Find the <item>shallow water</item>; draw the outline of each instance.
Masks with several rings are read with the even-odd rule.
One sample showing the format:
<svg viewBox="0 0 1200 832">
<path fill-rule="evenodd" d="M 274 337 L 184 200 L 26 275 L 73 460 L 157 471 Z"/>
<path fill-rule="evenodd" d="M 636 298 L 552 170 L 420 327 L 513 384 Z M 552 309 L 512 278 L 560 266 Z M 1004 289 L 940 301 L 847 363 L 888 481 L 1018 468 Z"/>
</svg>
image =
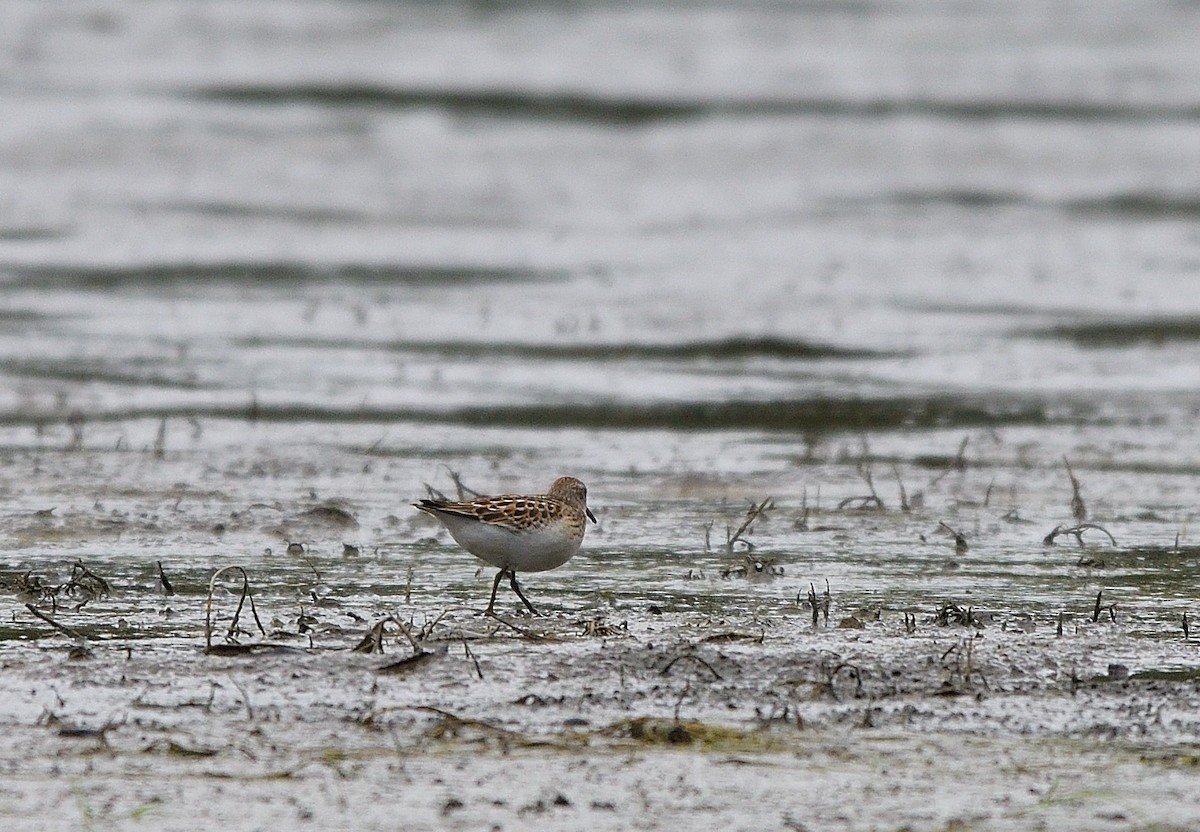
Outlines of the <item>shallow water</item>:
<svg viewBox="0 0 1200 832">
<path fill-rule="evenodd" d="M 1131 744 L 1185 757 L 1200 738 L 1188 718 L 1200 665 L 1183 621 L 1195 614 L 1200 233 L 1200 95 L 1195 6 L 1150 4 L 686 4 L 145 3 L 59 7 L 12 1 L 0 13 L 0 490 L 5 498 L 5 724 L 53 757 L 73 741 L 57 726 L 119 721 L 105 778 L 138 767 L 145 747 L 211 732 L 217 766 L 230 765 L 243 711 L 235 696 L 210 728 L 211 706 L 136 729 L 139 698 L 160 687 L 195 698 L 233 673 L 250 699 L 279 714 L 278 743 L 298 754 L 379 752 L 378 738 L 355 735 L 315 753 L 302 742 L 306 724 L 360 718 L 371 690 L 557 743 L 565 719 L 587 719 L 588 743 L 609 750 L 608 725 L 638 717 L 830 732 L 855 760 L 876 725 L 926 755 L 919 732 L 949 732 L 944 755 L 986 736 L 1029 769 L 1044 750 L 1013 738 L 1118 739 L 1132 756 L 1127 823 L 1194 823 L 1197 807 L 1156 815 L 1155 771 Z M 435 490 L 536 491 L 564 472 L 584 478 L 600 522 L 570 565 L 523 581 L 548 619 L 478 620 L 491 577 L 407 504 Z M 278 641 L 310 652 L 256 660 L 203 657 L 205 594 L 216 568 L 246 567 L 267 634 L 241 620 L 240 642 Z M 391 611 L 449 655 L 389 686 L 372 657 L 344 657 L 372 623 Z M 75 665 L 68 638 L 26 609 L 19 575 L 61 586 L 78 560 L 111 583 L 111 595 L 37 607 L 87 639 L 94 656 Z M 900 798 L 854 823 L 952 823 L 962 806 L 932 817 Z M 703 663 L 660 679 L 662 665 L 690 651 L 740 680 L 711 690 Z M 1093 529 L 1043 545 L 1050 531 L 1075 524 L 1068 460 Z M 816 769 L 767 743 L 717 752 L 760 754 L 794 775 Z M 996 804 L 969 828 L 1023 828 L 995 782 Z M 26 819 L 51 779 L 48 767 L 4 811 Z M 726 538 L 764 498 L 775 504 L 730 551 Z M 416 754 L 428 719 L 397 726 L 399 747 Z M 860 669 L 862 684 L 824 678 L 831 655 Z M 951 602 L 982 627 L 939 626 L 936 612 Z M 136 689 L 108 671 L 125 650 L 138 661 Z M 814 628 L 807 594 L 828 587 L 830 616 Z M 679 774 L 694 763 L 655 751 L 649 768 Z M 511 702 L 530 691 L 561 702 L 512 712 Z M 579 690 L 626 686 L 626 697 L 589 702 Z M 227 627 L 238 587 L 230 581 L 217 617 Z M 374 789 L 387 772 L 371 764 L 356 785 Z M 300 661 L 302 684 L 270 695 Z M 471 756 L 454 744 L 441 750 L 449 767 Z M 341 812 L 331 797 L 312 811 L 325 820 Z M 188 789 L 167 815 L 204 799 Z M 348 673 L 363 689 L 337 698 Z M 769 803 L 771 824 L 795 810 Z M 966 536 L 961 555 L 943 523 Z M 124 803 L 107 821 L 133 822 Z M 164 596 L 158 564 L 178 594 Z"/>
</svg>

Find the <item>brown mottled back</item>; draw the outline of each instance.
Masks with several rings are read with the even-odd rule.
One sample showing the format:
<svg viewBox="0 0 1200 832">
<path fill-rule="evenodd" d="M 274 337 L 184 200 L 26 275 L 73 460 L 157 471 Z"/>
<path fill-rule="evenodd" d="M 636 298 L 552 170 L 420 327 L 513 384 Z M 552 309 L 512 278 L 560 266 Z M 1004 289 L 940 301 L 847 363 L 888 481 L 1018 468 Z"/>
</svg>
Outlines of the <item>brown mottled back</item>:
<svg viewBox="0 0 1200 832">
<path fill-rule="evenodd" d="M 483 523 L 511 528 L 516 532 L 539 528 L 557 522 L 566 521 L 569 526 L 582 528 L 585 516 L 591 519 L 591 514 L 586 505 L 586 488 L 580 480 L 570 476 L 558 478 L 544 495 L 510 495 L 482 496 L 466 501 L 423 500 L 415 506 L 430 513 L 438 512 L 473 518 Z"/>
</svg>

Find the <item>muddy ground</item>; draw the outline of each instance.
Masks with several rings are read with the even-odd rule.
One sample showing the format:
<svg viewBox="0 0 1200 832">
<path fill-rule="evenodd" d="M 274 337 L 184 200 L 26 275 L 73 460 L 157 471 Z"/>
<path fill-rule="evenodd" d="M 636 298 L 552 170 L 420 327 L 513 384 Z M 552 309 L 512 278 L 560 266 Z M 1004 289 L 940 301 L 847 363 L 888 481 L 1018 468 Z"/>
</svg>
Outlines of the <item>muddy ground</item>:
<svg viewBox="0 0 1200 832">
<path fill-rule="evenodd" d="M 10 592 L 3 648 L 0 817 L 10 829 L 273 829 L 608 829 L 1190 829 L 1200 822 L 1200 718 L 1196 674 L 1178 663 L 1196 649 L 1192 641 L 1147 638 L 1122 615 L 991 613 L 950 605 L 924 611 L 847 605 L 834 594 L 826 620 L 824 590 L 789 601 L 778 593 L 782 580 L 719 574 L 727 556 L 699 557 L 688 582 L 708 602 L 628 602 L 601 591 L 590 603 L 565 605 L 533 577 L 525 586 L 550 608 L 543 617 L 522 616 L 502 595 L 502 615 L 482 616 L 489 574 L 475 574 L 452 547 L 430 542 L 403 581 L 373 597 L 346 589 L 373 561 L 368 556 L 271 555 L 249 569 L 254 610 L 242 601 L 240 572 L 226 570 L 209 605 L 205 568 L 108 566 L 107 593 L 83 572 L 63 572 L 55 600 L 43 594 L 33 613 L 31 592 Z M 442 593 L 419 585 L 423 574 L 457 569 L 477 603 L 445 608 Z M 757 599 L 752 610 L 740 601 L 715 614 L 711 600 L 720 595 Z"/>
</svg>

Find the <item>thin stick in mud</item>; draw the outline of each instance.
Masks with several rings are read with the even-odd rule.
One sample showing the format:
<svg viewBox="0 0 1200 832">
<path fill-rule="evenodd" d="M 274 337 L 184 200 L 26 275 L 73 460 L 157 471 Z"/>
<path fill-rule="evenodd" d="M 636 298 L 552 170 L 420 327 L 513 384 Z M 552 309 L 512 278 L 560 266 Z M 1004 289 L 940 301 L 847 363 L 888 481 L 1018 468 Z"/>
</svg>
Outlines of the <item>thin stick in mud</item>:
<svg viewBox="0 0 1200 832">
<path fill-rule="evenodd" d="M 937 485 L 942 479 L 952 471 L 964 472 L 967 467 L 965 456 L 965 452 L 970 440 L 970 436 L 964 436 L 960 443 L 956 454 L 952 461 L 936 476 L 929 483 L 930 487 Z"/>
<path fill-rule="evenodd" d="M 691 660 L 702 666 L 712 673 L 715 680 L 721 680 L 723 677 L 708 661 L 692 653 L 684 653 L 673 658 L 661 669 L 661 675 L 669 675 L 669 672 L 677 662 L 684 660 Z"/>
<path fill-rule="evenodd" d="M 1058 525 L 1043 538 L 1043 545 L 1050 546 L 1056 545 L 1056 538 L 1065 535 L 1071 535 L 1076 538 L 1078 546 L 1082 549 L 1083 545 L 1082 535 L 1085 531 L 1092 530 L 1100 531 L 1107 536 L 1114 547 L 1118 545 L 1113 535 L 1101 525 L 1093 523 L 1081 523 L 1075 526 L 1068 528 Z"/>
<path fill-rule="evenodd" d="M 955 544 L 955 551 L 957 555 L 965 555 L 969 550 L 969 543 L 964 535 L 951 527 L 943 521 L 939 521 L 939 527 L 945 529 L 953 536 Z"/>
<path fill-rule="evenodd" d="M 423 663 L 430 658 L 437 654 L 427 651 L 421 651 L 379 667 L 376 671 L 380 673 L 392 674 L 401 673 L 410 670 Z"/>
<path fill-rule="evenodd" d="M 1100 616 L 1103 611 L 1107 610 L 1112 622 L 1116 622 L 1115 612 L 1116 602 L 1111 603 L 1106 606 L 1102 606 L 1102 601 L 1103 589 L 1097 593 L 1094 605 L 1092 620 L 1094 622 L 1098 622 Z"/>
<path fill-rule="evenodd" d="M 51 625 L 52 627 L 73 639 L 80 642 L 86 642 L 87 639 L 79 632 L 57 621 L 48 615 L 44 614 L 31 604 L 26 603 L 25 606 L 34 616 Z"/>
<path fill-rule="evenodd" d="M 266 631 L 259 618 L 250 588 L 247 571 L 242 567 L 237 565 L 223 567 L 215 572 L 210 578 L 206 602 L 205 633 L 206 651 L 213 650 L 212 637 L 213 628 L 212 621 L 213 598 L 216 582 L 224 572 L 236 570 L 242 574 L 242 590 L 239 602 L 227 632 L 226 639 L 232 641 L 236 632 L 241 613 L 248 598 L 252 614 L 260 633 L 265 636 Z"/>
<path fill-rule="evenodd" d="M 445 467 L 456 489 L 458 496 L 457 500 L 465 500 L 469 494 L 470 497 L 480 497 L 484 496 L 482 493 L 465 485 L 462 480 L 460 474 L 447 466 Z"/>
<path fill-rule="evenodd" d="M 869 466 L 864 466 L 860 464 L 857 468 L 857 472 L 867 485 L 871 494 L 847 497 L 839 502 L 837 507 L 840 511 L 850 507 L 860 511 L 872 510 L 881 512 L 885 510 L 885 504 L 878 494 L 874 485 L 872 472 Z"/>
<path fill-rule="evenodd" d="M 480 680 L 484 680 L 484 675 L 479 661 L 470 647 L 464 635 L 461 641 L 464 651 L 464 656 L 473 662 L 475 672 Z"/>
<path fill-rule="evenodd" d="M 1063 459 L 1072 488 L 1073 493 L 1071 501 L 1072 514 L 1076 521 L 1081 522 L 1087 518 L 1087 509 L 1081 494 L 1081 482 L 1075 475 L 1067 457 L 1064 454 Z"/>
<path fill-rule="evenodd" d="M 372 625 L 357 645 L 350 649 L 354 652 L 367 653 L 384 653 L 384 638 L 386 625 L 390 622 L 396 625 L 400 632 L 406 639 L 412 647 L 414 654 L 420 654 L 424 652 L 408 626 L 394 612 L 389 614 Z"/>
<path fill-rule="evenodd" d="M 814 583 L 810 582 L 810 591 L 808 595 L 808 602 L 812 611 L 812 625 L 815 629 L 818 625 L 819 616 L 823 613 L 825 626 L 828 627 L 829 619 L 829 612 L 831 599 L 829 582 L 827 578 L 823 597 L 819 597 L 816 592 Z"/>
<path fill-rule="evenodd" d="M 175 590 L 166 575 L 161 561 L 156 561 L 160 583 L 166 596 L 175 596 Z"/>
<path fill-rule="evenodd" d="M 67 583 L 59 587 L 57 591 L 73 596 L 80 596 L 82 600 L 76 605 L 75 610 L 82 609 L 89 601 L 110 597 L 112 588 L 106 580 L 85 566 L 81 560 L 77 560 L 73 566 L 70 578 Z"/>
<path fill-rule="evenodd" d="M 903 513 L 910 513 L 911 509 L 906 489 L 903 482 L 900 471 L 897 465 L 893 464 L 892 467 L 893 474 L 897 482 L 900 496 L 900 506 Z"/>
<path fill-rule="evenodd" d="M 752 550 L 756 547 L 745 537 L 750 531 L 753 523 L 768 511 L 774 507 L 773 497 L 768 497 L 757 503 L 752 503 L 745 519 L 735 532 L 730 533 L 727 526 L 727 540 L 725 546 L 727 552 L 732 552 L 736 543 L 741 542 L 747 546 L 748 550 Z"/>
</svg>

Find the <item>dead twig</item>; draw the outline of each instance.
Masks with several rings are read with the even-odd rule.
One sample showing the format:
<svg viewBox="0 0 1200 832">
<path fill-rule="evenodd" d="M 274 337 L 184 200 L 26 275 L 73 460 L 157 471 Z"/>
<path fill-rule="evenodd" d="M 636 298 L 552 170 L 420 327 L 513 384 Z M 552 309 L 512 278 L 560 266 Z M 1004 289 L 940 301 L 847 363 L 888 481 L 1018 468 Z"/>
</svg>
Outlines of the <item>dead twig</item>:
<svg viewBox="0 0 1200 832">
<path fill-rule="evenodd" d="M 418 652 L 381 666 L 377 668 L 377 672 L 382 673 L 393 674 L 405 672 L 414 668 L 437 654 L 432 652 L 422 650 Z"/>
<path fill-rule="evenodd" d="M 749 642 L 758 644 L 762 644 L 765 639 L 765 630 L 760 630 L 759 634 L 736 632 L 726 632 L 718 633 L 705 637 L 699 641 L 707 644 L 722 643 Z"/>
<path fill-rule="evenodd" d="M 476 497 L 485 496 L 480 492 L 468 487 L 463 483 L 459 474 L 455 471 L 446 466 L 447 471 L 456 488 L 458 496 L 458 500 L 464 500 L 467 496 Z"/>
<path fill-rule="evenodd" d="M 866 511 L 864 510 L 885 511 L 884 503 L 878 494 L 873 483 L 873 477 L 870 468 L 859 465 L 857 470 L 860 476 L 866 483 L 870 491 L 870 495 L 864 495 L 848 497 L 839 502 L 837 509 L 841 510 L 853 506 L 854 510 Z"/>
<path fill-rule="evenodd" d="M 1071 535 L 1076 538 L 1078 546 L 1082 548 L 1084 544 L 1082 538 L 1083 533 L 1089 530 L 1095 530 L 1101 532 L 1107 536 L 1113 546 L 1117 546 L 1115 538 L 1106 528 L 1094 523 L 1081 523 L 1075 526 L 1067 528 L 1060 524 L 1043 538 L 1043 545 L 1048 546 L 1056 545 L 1056 538 L 1065 535 Z"/>
<path fill-rule="evenodd" d="M 465 657 L 469 659 L 473 662 L 475 672 L 477 676 L 481 681 L 484 680 L 484 675 L 479 661 L 470 647 L 465 637 L 462 637 L 462 644 Z"/>
<path fill-rule="evenodd" d="M 393 623 L 413 648 L 414 655 L 424 652 L 412 634 L 409 627 L 392 612 L 370 627 L 367 632 L 356 646 L 351 651 L 369 654 L 376 653 L 384 654 L 384 639 L 387 624 Z"/>
<path fill-rule="evenodd" d="M 794 523 L 794 528 L 798 531 L 809 531 L 809 525 L 810 510 L 807 501 L 807 487 L 805 486 L 802 490 L 801 515 Z"/>
<path fill-rule="evenodd" d="M 106 598 L 111 595 L 111 587 L 107 581 L 77 560 L 67 581 L 57 585 L 50 585 L 28 571 L 15 579 L 15 589 L 20 593 L 32 599 L 39 605 L 49 602 L 52 612 L 57 612 L 59 597 L 67 597 L 79 599 L 73 610 L 78 611 L 91 601 Z"/>
<path fill-rule="evenodd" d="M 969 545 L 965 536 L 942 521 L 939 521 L 939 528 L 944 529 L 953 536 L 955 544 L 955 551 L 957 555 L 963 555 L 967 553 L 969 549 Z"/>
<path fill-rule="evenodd" d="M 773 498 L 768 497 L 757 503 L 752 503 L 744 520 L 737 530 L 731 533 L 727 525 L 727 540 L 725 546 L 727 552 L 733 552 L 735 545 L 739 542 L 743 543 L 749 550 L 753 550 L 755 545 L 746 539 L 752 528 L 752 524 L 761 517 L 765 517 L 765 513 L 775 507 Z"/>
<path fill-rule="evenodd" d="M 14 581 L 14 587 L 19 594 L 31 598 L 38 604 L 50 602 L 52 612 L 57 610 L 57 593 L 61 587 L 51 586 L 45 583 L 40 576 L 34 576 L 30 570 L 16 577 Z"/>
<path fill-rule="evenodd" d="M 672 667 L 677 663 L 683 660 L 690 660 L 699 664 L 712 673 L 715 680 L 720 680 L 724 677 L 708 662 L 704 659 L 692 653 L 686 653 L 675 657 L 668 662 L 660 671 L 662 675 L 668 675 Z"/>
<path fill-rule="evenodd" d="M 209 582 L 206 604 L 205 631 L 206 651 L 211 651 L 213 647 L 212 640 L 213 624 L 212 613 L 214 592 L 217 581 L 224 572 L 237 570 L 242 575 L 242 589 L 240 599 L 230 624 L 225 638 L 227 642 L 236 642 L 236 634 L 241 613 L 248 598 L 254 620 L 261 634 L 265 637 L 266 631 L 259 618 L 251 591 L 247 572 L 242 566 L 225 566 L 213 573 Z"/>
<path fill-rule="evenodd" d="M 943 627 L 952 625 L 961 626 L 970 626 L 981 630 L 983 626 L 972 606 L 962 607 L 956 603 L 946 601 L 936 610 L 934 620 L 938 625 Z"/>
<path fill-rule="evenodd" d="M 171 583 L 167 577 L 163 568 L 161 561 L 157 561 L 157 566 L 159 575 L 160 583 L 163 588 L 165 595 L 170 596 L 175 596 L 175 591 Z"/>
<path fill-rule="evenodd" d="M 859 666 L 849 662 L 839 660 L 836 665 L 831 663 L 829 659 L 822 659 L 819 668 L 825 677 L 822 686 L 835 701 L 840 701 L 837 690 L 836 685 L 839 676 L 844 669 L 855 682 L 854 698 L 863 698 L 863 671 Z"/>
<path fill-rule="evenodd" d="M 965 639 L 959 644 L 953 645 L 940 656 L 944 666 L 951 674 L 946 678 L 937 693 L 943 696 L 952 696 L 961 695 L 969 691 L 972 687 L 971 680 L 973 676 L 979 678 L 985 690 L 991 690 L 984 673 L 975 667 L 974 660 L 975 638 Z M 954 664 L 953 668 L 946 666 L 946 659 L 953 654 L 954 658 Z M 956 685 L 955 676 L 959 681 Z"/>
<path fill-rule="evenodd" d="M 230 676 L 229 679 L 230 682 L 240 694 L 247 713 L 247 718 L 250 722 L 254 720 L 254 710 L 248 694 L 244 688 L 237 680 Z"/>
<path fill-rule="evenodd" d="M 79 632 L 57 621 L 48 615 L 38 610 L 34 605 L 26 603 L 26 608 L 36 617 L 47 623 L 60 632 L 79 642 L 86 642 L 86 638 Z"/>
<path fill-rule="evenodd" d="M 433 634 L 433 632 L 446 616 L 450 614 L 453 610 L 448 608 L 441 611 L 432 621 L 428 621 L 422 626 L 417 635 L 418 640 L 425 641 L 429 639 Z"/>
<path fill-rule="evenodd" d="M 66 420 L 66 424 L 71 431 L 72 437 L 67 449 L 74 451 L 81 450 L 84 442 L 84 427 L 86 419 L 82 411 L 74 410 L 68 416 Z"/>
<path fill-rule="evenodd" d="M 82 598 L 75 608 L 77 611 L 91 601 L 106 598 L 111 595 L 111 588 L 107 581 L 85 566 L 79 559 L 73 566 L 70 578 L 66 583 L 57 588 L 56 592 L 71 597 L 77 597 Z"/>
<path fill-rule="evenodd" d="M 936 476 L 928 483 L 931 487 L 937 484 L 942 479 L 952 471 L 964 472 L 966 470 L 965 451 L 968 445 L 970 437 L 965 435 L 960 443 L 959 447 L 955 456 L 947 466 Z"/>
<path fill-rule="evenodd" d="M 378 621 L 368 629 L 358 644 L 351 648 L 352 652 L 358 652 L 368 654 L 379 653 L 381 654 L 385 652 L 383 647 L 385 630 L 389 618 L 385 618 Z"/>
<path fill-rule="evenodd" d="M 814 584 L 810 582 L 810 591 L 808 594 L 807 600 L 812 612 L 812 625 L 814 628 L 818 626 L 818 617 L 823 613 L 825 626 L 828 627 L 829 619 L 829 612 L 831 599 L 830 590 L 828 579 L 826 579 L 826 584 L 823 596 L 819 597 L 816 592 Z"/>
<path fill-rule="evenodd" d="M 1110 619 L 1114 624 L 1116 620 L 1115 615 L 1116 602 L 1112 603 L 1106 606 L 1102 606 L 1102 596 L 1103 592 L 1101 589 L 1097 595 L 1094 604 L 1094 608 L 1092 618 L 1093 623 L 1098 621 L 1103 610 L 1109 613 Z"/>
<path fill-rule="evenodd" d="M 1064 454 L 1063 459 L 1070 481 L 1073 493 L 1071 503 L 1072 515 L 1079 522 L 1085 521 L 1087 515 L 1087 510 L 1081 494 L 1081 483 L 1076 477 L 1067 457 Z"/>
<path fill-rule="evenodd" d="M 165 446 L 167 430 L 167 419 L 164 415 L 160 421 L 155 441 L 154 440 L 153 451 L 154 458 L 161 460 L 165 458 Z"/>
<path fill-rule="evenodd" d="M 439 725 L 430 733 L 433 738 L 451 737 L 456 736 L 458 731 L 463 728 L 476 728 L 501 737 L 521 737 L 518 732 L 482 720 L 459 716 L 453 713 L 434 706 L 408 706 L 408 709 L 418 711 L 430 713 L 439 717 Z"/>
<path fill-rule="evenodd" d="M 900 496 L 900 503 L 901 511 L 906 514 L 911 512 L 911 507 L 909 502 L 907 493 L 898 466 L 893 463 L 892 468 L 893 473 L 898 485 Z"/>
<path fill-rule="evenodd" d="M 683 704 L 685 700 L 691 691 L 691 680 L 686 678 L 684 686 L 676 700 L 673 710 L 673 720 L 677 726 L 681 724 L 680 715 Z"/>
<path fill-rule="evenodd" d="M 555 641 L 559 639 L 548 633 L 541 633 L 525 628 L 521 627 L 506 620 L 493 613 L 490 617 L 495 621 L 511 629 L 519 634 L 523 638 L 533 641 Z"/>
<path fill-rule="evenodd" d="M 397 617 L 395 613 L 391 613 L 387 618 L 396 624 L 400 631 L 406 638 L 415 652 L 420 652 L 421 650 L 417 640 L 413 635 L 408 625 Z"/>
</svg>

